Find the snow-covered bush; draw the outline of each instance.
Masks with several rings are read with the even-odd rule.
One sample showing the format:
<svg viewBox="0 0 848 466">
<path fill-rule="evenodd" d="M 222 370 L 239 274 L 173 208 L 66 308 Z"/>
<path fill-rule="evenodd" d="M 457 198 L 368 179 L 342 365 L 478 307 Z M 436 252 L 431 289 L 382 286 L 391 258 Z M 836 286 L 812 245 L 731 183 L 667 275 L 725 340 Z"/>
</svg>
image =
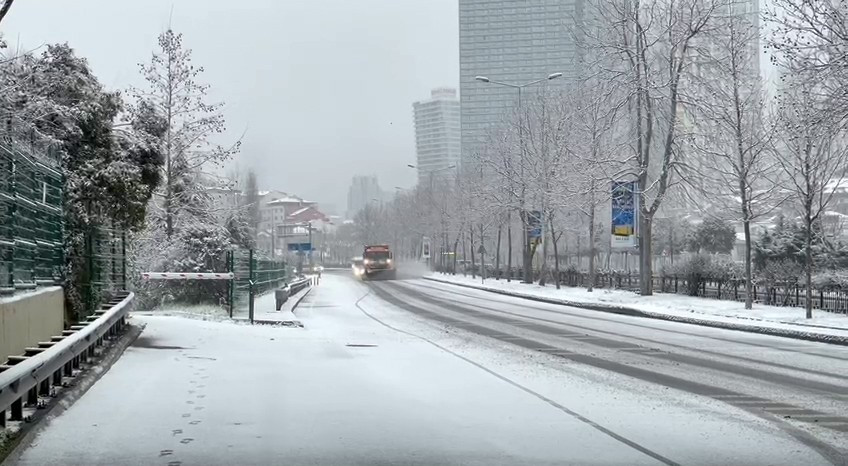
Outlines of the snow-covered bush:
<svg viewBox="0 0 848 466">
<path fill-rule="evenodd" d="M 842 270 L 829 270 L 815 273 L 812 278 L 813 287 L 817 289 L 836 290 L 848 290 L 848 271 Z"/>
<path fill-rule="evenodd" d="M 167 302 L 176 302 L 188 304 L 210 303 L 215 304 L 223 302 L 226 298 L 228 282 L 215 280 L 199 280 L 185 281 L 153 280 L 145 281 L 140 279 L 142 272 L 154 271 L 161 272 L 194 272 L 227 271 L 226 252 L 234 246 L 226 229 L 221 226 L 213 224 L 196 224 L 180 230 L 177 235 L 168 240 L 163 228 L 145 232 L 148 236 L 138 238 L 134 243 L 130 256 L 130 285 L 137 295 L 136 308 L 148 310 Z"/>
<path fill-rule="evenodd" d="M 664 275 L 685 279 L 687 295 L 697 296 L 705 283 L 711 281 L 727 282 L 741 279 L 744 275 L 742 265 L 736 263 L 726 256 L 703 254 L 696 254 L 663 269 Z"/>
</svg>

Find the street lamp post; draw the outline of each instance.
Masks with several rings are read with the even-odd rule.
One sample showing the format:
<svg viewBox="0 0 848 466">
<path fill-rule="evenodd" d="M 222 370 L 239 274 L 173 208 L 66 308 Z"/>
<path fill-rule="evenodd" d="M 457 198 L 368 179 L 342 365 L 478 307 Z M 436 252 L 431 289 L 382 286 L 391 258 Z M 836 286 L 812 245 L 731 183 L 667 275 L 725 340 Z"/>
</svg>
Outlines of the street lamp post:
<svg viewBox="0 0 848 466">
<path fill-rule="evenodd" d="M 520 197 L 519 201 L 520 207 L 520 217 L 524 226 L 523 231 L 523 243 L 524 283 L 533 283 L 532 264 L 530 237 L 527 231 L 529 221 L 526 210 L 526 183 L 524 179 L 525 151 L 525 144 L 523 126 L 522 99 L 522 92 L 523 88 L 547 81 L 562 77 L 564 73 L 558 72 L 550 74 L 544 78 L 518 85 L 509 83 L 492 80 L 484 76 L 476 76 L 474 80 L 484 83 L 497 85 L 517 89 L 518 95 L 519 131 L 520 161 L 521 179 L 522 179 Z"/>
</svg>

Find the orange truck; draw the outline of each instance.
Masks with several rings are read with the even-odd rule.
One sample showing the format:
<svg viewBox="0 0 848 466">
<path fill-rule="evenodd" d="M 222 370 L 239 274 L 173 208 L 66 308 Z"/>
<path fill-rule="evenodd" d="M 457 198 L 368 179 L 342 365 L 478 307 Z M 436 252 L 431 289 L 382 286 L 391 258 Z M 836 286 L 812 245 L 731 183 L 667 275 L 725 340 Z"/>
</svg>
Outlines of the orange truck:
<svg viewBox="0 0 848 466">
<path fill-rule="evenodd" d="M 366 245 L 363 254 L 363 266 L 364 272 L 362 276 L 366 279 L 379 278 L 396 279 L 397 273 L 393 255 L 388 245 Z"/>
</svg>

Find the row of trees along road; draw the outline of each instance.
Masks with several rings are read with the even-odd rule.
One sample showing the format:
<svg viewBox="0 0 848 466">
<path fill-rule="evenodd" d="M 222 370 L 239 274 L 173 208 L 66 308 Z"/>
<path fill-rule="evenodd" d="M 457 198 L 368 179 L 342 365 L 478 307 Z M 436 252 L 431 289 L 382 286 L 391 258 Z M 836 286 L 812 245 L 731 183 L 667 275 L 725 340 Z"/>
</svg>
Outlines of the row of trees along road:
<svg viewBox="0 0 848 466">
<path fill-rule="evenodd" d="M 807 292 L 807 317 L 811 316 L 811 276 L 815 267 L 814 242 L 825 241 L 818 226 L 842 183 L 848 154 L 848 17 L 841 0 L 776 0 L 757 18 L 744 3 L 727 0 L 606 0 L 587 3 L 584 17 L 573 30 L 580 50 L 579 74 L 561 87 L 544 86 L 492 126 L 479 150 L 465 157 L 457 176 L 423 180 L 413 190 L 401 192 L 368 221 L 372 231 L 403 230 L 392 233 L 414 246 L 423 235 L 434 239 L 434 252 L 447 251 L 474 264 L 487 257 L 478 253 L 482 243 L 496 269 L 513 266 L 513 247 L 528 226 L 521 207 L 544 212 L 542 253 L 537 259 L 541 285 L 548 278 L 550 252 L 557 272 L 563 250 L 587 251 L 589 274 L 596 274 L 598 251 L 606 249 L 609 263 L 609 190 L 612 180 L 633 179 L 639 183 L 639 266 L 641 295 L 652 295 L 654 223 L 658 217 L 671 221 L 683 209 L 701 218 L 720 217 L 742 226 L 745 246 L 743 261 L 748 309 L 752 307 L 754 223 L 787 211 L 800 220 L 805 234 L 804 282 Z M 764 86 L 758 64 L 763 46 L 782 78 L 776 86 Z M 382 217 L 382 227 L 372 225 Z"/>
</svg>

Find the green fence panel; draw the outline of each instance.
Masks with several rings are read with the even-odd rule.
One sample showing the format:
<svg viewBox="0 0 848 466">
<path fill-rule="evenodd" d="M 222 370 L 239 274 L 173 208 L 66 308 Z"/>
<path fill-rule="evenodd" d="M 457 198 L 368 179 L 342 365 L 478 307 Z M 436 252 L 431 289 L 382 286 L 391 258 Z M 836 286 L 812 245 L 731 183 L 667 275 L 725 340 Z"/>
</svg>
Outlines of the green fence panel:
<svg viewBox="0 0 848 466">
<path fill-rule="evenodd" d="M 21 289 L 30 289 L 40 285 L 61 283 L 62 279 L 62 180 L 55 157 L 47 150 L 39 152 L 27 144 L 22 144 L 7 138 L 0 142 L 0 292 L 9 293 Z"/>
</svg>

